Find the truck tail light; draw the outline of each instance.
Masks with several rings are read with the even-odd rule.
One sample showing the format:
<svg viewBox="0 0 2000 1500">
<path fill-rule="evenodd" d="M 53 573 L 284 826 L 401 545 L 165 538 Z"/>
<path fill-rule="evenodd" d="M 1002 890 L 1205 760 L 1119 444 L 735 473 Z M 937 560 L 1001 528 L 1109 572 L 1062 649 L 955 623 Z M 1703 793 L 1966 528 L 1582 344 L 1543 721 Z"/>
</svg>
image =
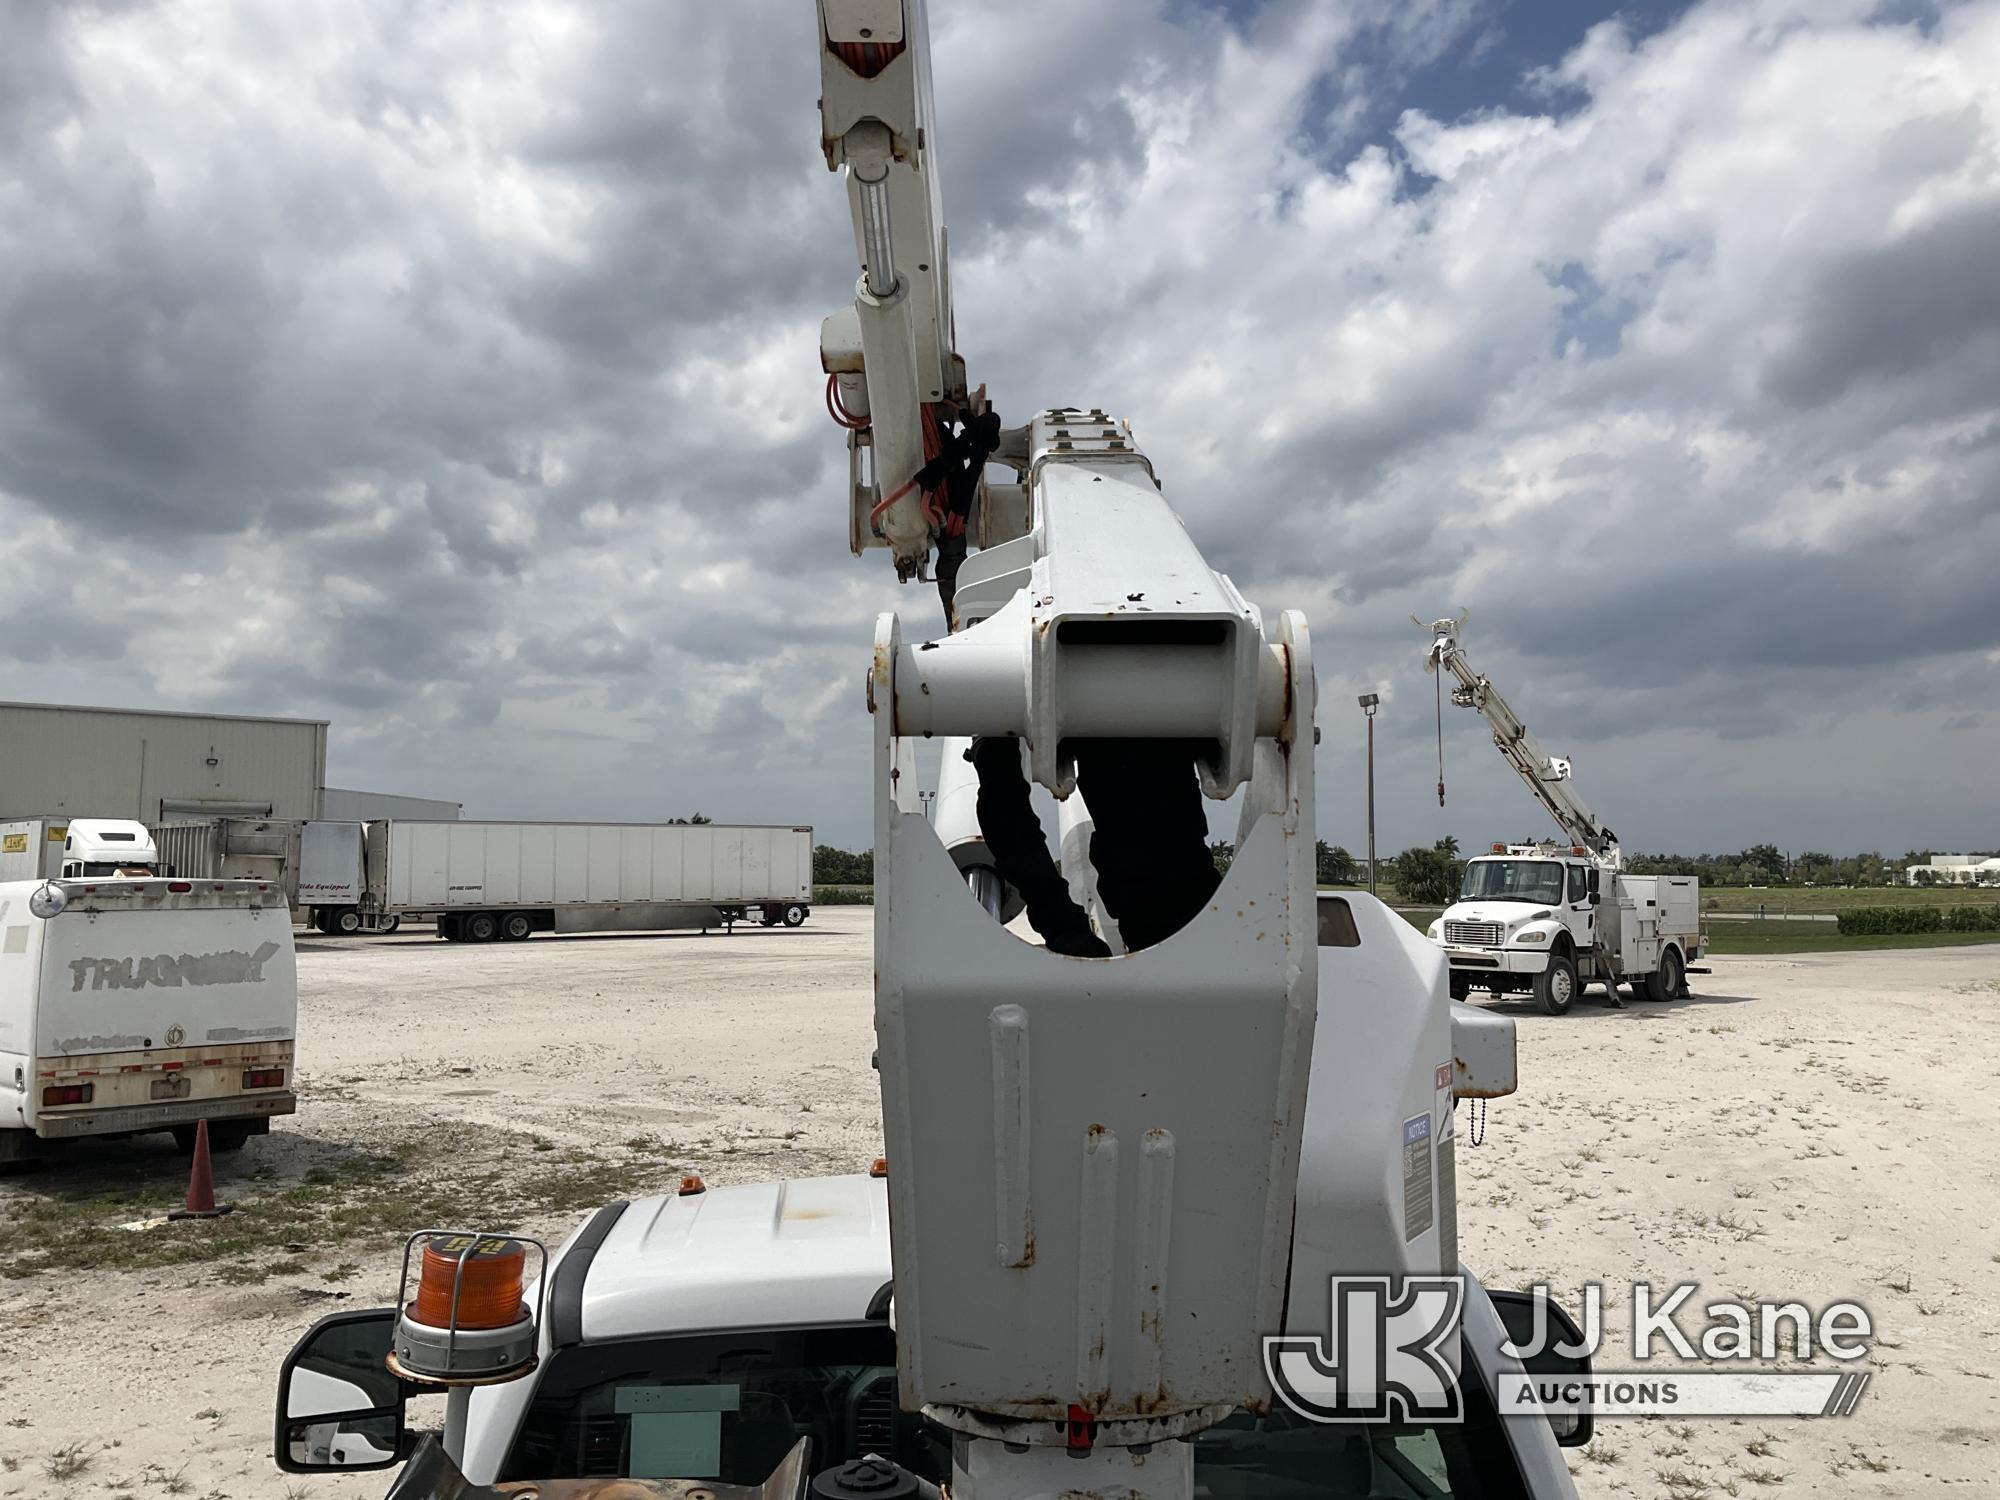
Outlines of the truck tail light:
<svg viewBox="0 0 2000 1500">
<path fill-rule="evenodd" d="M 172 881 L 167 884 L 167 891 L 174 893 L 184 893 L 191 892 L 192 886 L 190 882 Z"/>
<path fill-rule="evenodd" d="M 49 1085 L 44 1088 L 42 1096 L 42 1106 L 49 1107 L 83 1104 L 91 1102 L 94 1091 L 94 1084 Z"/>
<path fill-rule="evenodd" d="M 248 1089 L 281 1087 L 285 1081 L 286 1071 L 282 1068 L 247 1070 L 243 1074 L 242 1088 Z"/>
</svg>

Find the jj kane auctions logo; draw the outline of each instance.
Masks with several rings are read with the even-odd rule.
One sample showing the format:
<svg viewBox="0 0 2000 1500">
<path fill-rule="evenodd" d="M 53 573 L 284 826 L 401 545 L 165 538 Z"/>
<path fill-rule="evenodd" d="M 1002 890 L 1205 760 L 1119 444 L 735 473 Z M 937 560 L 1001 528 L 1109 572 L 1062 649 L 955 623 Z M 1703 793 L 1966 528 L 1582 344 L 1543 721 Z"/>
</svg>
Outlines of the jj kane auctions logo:
<svg viewBox="0 0 2000 1500">
<path fill-rule="evenodd" d="M 1330 1335 L 1276 1335 L 1264 1339 L 1265 1372 L 1280 1400 L 1298 1414 L 1318 1422 L 1455 1422 L 1463 1419 L 1468 1365 L 1491 1373 L 1491 1399 L 1499 1414 L 1586 1412 L 1596 1415 L 1843 1416 L 1853 1411 L 1870 1379 L 1867 1371 L 1850 1368 L 1871 1350 L 1872 1322 L 1866 1308 L 1851 1300 L 1829 1304 L 1816 1312 L 1802 1302 L 1697 1302 L 1698 1283 L 1659 1289 L 1646 1282 L 1629 1287 L 1630 1358 L 1639 1368 L 1598 1372 L 1592 1364 L 1604 1346 L 1605 1289 L 1599 1282 L 1584 1285 L 1581 1328 L 1561 1313 L 1543 1285 L 1526 1294 L 1496 1294 L 1491 1315 L 1467 1316 L 1465 1284 L 1455 1277 L 1335 1277 L 1330 1286 Z"/>
</svg>

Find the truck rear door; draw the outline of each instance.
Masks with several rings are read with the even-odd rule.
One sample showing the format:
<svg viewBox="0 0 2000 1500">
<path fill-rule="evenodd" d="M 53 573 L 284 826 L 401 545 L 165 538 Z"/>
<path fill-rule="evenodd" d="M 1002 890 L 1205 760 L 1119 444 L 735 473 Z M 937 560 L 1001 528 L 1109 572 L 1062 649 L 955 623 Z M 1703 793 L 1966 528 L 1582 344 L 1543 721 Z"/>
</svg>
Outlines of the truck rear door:
<svg viewBox="0 0 2000 1500">
<path fill-rule="evenodd" d="M 35 950 L 34 1081 L 28 1093 L 29 1123 L 44 1137 L 163 1129 L 201 1119 L 254 1119 L 295 1109 L 292 1074 L 297 1012 L 297 981 L 290 915 L 283 891 L 259 882 L 112 881 L 64 883 L 70 904 L 52 919 L 33 918 L 23 902 L 8 902 L 0 946 Z M 34 924 L 17 939 L 12 928 Z"/>
</svg>

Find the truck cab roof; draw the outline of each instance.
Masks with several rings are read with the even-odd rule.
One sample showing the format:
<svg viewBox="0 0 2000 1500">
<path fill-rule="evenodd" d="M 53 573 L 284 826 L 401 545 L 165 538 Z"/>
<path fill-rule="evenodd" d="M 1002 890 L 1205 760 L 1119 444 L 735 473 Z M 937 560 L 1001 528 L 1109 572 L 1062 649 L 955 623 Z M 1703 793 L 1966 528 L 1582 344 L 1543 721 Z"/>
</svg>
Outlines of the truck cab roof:
<svg viewBox="0 0 2000 1500">
<path fill-rule="evenodd" d="M 580 1235 L 556 1266 L 551 1287 L 552 1319 L 556 1300 L 569 1297 L 579 1317 L 577 1328 L 585 1342 L 690 1331 L 862 1320 L 876 1307 L 891 1276 L 886 1179 L 854 1175 L 749 1184 L 652 1197 L 601 1210 L 590 1226 L 605 1225 L 592 1251 L 588 1234 Z"/>
<path fill-rule="evenodd" d="M 65 871 L 77 866 L 76 874 L 109 876 L 121 869 L 149 869 L 157 864 L 157 851 L 151 834 L 144 824 L 132 819 L 80 818 L 69 822 L 64 847 Z"/>
</svg>

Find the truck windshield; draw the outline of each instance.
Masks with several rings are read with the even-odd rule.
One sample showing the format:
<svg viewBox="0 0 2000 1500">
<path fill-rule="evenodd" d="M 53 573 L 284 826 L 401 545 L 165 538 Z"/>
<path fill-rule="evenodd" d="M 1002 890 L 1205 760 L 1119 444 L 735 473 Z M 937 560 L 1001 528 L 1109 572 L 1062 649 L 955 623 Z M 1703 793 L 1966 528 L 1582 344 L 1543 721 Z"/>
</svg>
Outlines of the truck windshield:
<svg viewBox="0 0 2000 1500">
<path fill-rule="evenodd" d="M 933 1482 L 949 1480 L 950 1435 L 897 1407 L 894 1334 L 879 1322 L 861 1325 L 628 1340 L 572 1347 L 556 1354 L 545 1370 L 500 1478 L 504 1481 L 594 1477 L 712 1479 L 731 1484 L 761 1484 L 800 1436 L 812 1437 L 810 1464 L 815 1471 L 870 1453 L 886 1455 Z M 1492 1408 L 1469 1380 L 1464 1421 L 1441 1425 L 1317 1424 L 1280 1409 L 1261 1419 L 1242 1412 L 1193 1441 L 1197 1500 L 1362 1500 L 1366 1497 L 1476 1497 L 1480 1500 L 1526 1500 L 1519 1469 Z"/>
<path fill-rule="evenodd" d="M 1466 865 L 1460 892 L 1460 900 L 1490 900 L 1557 903 L 1563 900 L 1564 866 L 1554 861 L 1518 859 L 1478 859 Z"/>
</svg>

